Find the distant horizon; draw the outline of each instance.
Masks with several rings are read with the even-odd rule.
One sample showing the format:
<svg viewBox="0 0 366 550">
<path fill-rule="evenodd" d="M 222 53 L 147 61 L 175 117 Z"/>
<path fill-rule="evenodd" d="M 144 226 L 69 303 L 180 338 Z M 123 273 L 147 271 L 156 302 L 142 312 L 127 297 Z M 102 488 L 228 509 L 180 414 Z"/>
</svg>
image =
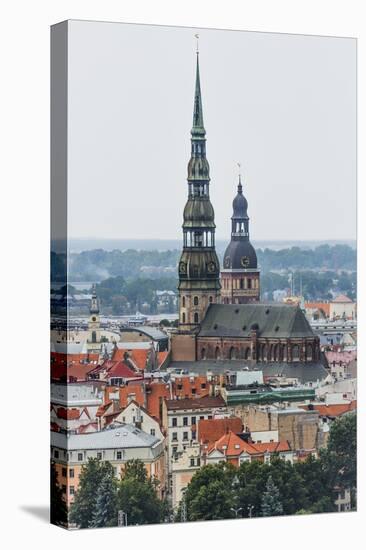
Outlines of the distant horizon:
<svg viewBox="0 0 366 550">
<path fill-rule="evenodd" d="M 176 249 L 182 248 L 182 239 L 136 238 L 88 238 L 84 237 L 76 238 L 70 237 L 68 240 L 68 248 L 70 253 L 74 253 L 101 248 L 108 251 L 115 249 L 124 250 L 131 248 L 139 250 L 152 250 L 157 249 L 161 250 Z M 253 245 L 258 249 L 262 248 L 283 249 L 299 246 L 305 248 L 314 248 L 321 245 L 328 244 L 332 246 L 339 244 L 345 244 L 357 250 L 357 240 L 352 238 L 338 239 L 290 239 L 252 239 Z M 229 237 L 225 238 L 216 238 L 216 247 L 218 252 L 223 251 L 229 242 Z M 57 251 L 59 247 L 54 244 L 51 249 Z M 64 251 L 64 247 L 60 246 L 60 250 Z"/>
</svg>

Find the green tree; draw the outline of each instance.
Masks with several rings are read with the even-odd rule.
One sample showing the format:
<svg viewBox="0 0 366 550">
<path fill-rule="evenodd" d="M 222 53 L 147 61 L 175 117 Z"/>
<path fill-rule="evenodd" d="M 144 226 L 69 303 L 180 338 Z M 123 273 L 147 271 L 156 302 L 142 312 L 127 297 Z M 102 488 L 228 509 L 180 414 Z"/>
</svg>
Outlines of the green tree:
<svg viewBox="0 0 366 550">
<path fill-rule="evenodd" d="M 282 515 L 283 511 L 283 507 L 280 498 L 280 493 L 277 487 L 274 483 L 271 475 L 269 475 L 266 486 L 266 491 L 263 493 L 261 509 L 262 515 L 267 517 L 272 516 Z"/>
<path fill-rule="evenodd" d="M 70 510 L 70 521 L 77 524 L 80 528 L 86 528 L 92 526 L 97 506 L 98 490 L 101 485 L 104 478 L 109 476 L 113 478 L 114 472 L 112 465 L 108 462 L 102 462 L 98 459 L 90 458 L 85 466 L 83 466 L 80 477 L 79 487 L 75 495 L 75 498 Z"/>
<path fill-rule="evenodd" d="M 62 489 L 58 483 L 58 477 L 54 462 L 51 462 L 50 477 L 50 520 L 52 524 L 59 525 L 67 525 L 67 507 L 65 501 L 63 497 Z"/>
<path fill-rule="evenodd" d="M 185 502 L 188 521 L 203 520 L 208 520 L 235 517 L 231 509 L 236 503 L 234 497 L 233 486 L 236 475 L 236 468 L 230 464 L 222 462 L 218 464 L 205 466 L 196 472 L 188 486 L 185 495 Z M 180 520 L 182 502 L 177 513 L 177 519 Z"/>
<path fill-rule="evenodd" d="M 143 463 L 137 459 L 127 462 L 123 476 L 119 484 L 117 502 L 117 506 L 118 510 L 123 510 L 127 515 L 127 519 L 128 525 L 137 525 L 159 523 L 165 520 L 165 515 L 167 512 L 167 508 L 164 502 L 159 499 L 156 492 L 157 484 L 154 480 L 149 479 Z"/>
<path fill-rule="evenodd" d="M 357 484 L 357 417 L 355 412 L 336 419 L 331 426 L 327 448 L 321 454 L 321 458 L 323 466 L 328 473 L 330 482 L 332 487 L 347 488 L 355 489 Z"/>
<path fill-rule="evenodd" d="M 97 489 L 96 503 L 91 524 L 92 527 L 96 527 L 117 526 L 117 488 L 116 479 L 109 473 L 105 475 Z"/>
</svg>

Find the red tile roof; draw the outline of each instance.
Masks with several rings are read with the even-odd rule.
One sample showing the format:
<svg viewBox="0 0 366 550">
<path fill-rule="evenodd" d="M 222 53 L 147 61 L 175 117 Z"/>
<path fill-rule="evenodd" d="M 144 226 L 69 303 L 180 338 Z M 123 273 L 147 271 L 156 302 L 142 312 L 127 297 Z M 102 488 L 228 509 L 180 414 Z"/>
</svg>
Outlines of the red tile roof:
<svg viewBox="0 0 366 550">
<path fill-rule="evenodd" d="M 343 414 L 353 411 L 357 409 L 357 399 L 349 403 L 341 404 L 333 404 L 329 405 L 321 404 L 314 404 L 299 406 L 306 410 L 314 410 L 318 411 L 321 416 L 336 417 L 340 416 Z"/>
<path fill-rule="evenodd" d="M 291 450 L 288 442 L 286 441 L 256 444 L 245 441 L 231 431 L 222 436 L 219 440 L 208 446 L 207 453 L 208 455 L 216 449 L 220 450 L 226 457 L 237 457 L 244 452 L 253 455 L 263 455 L 266 453 L 271 453 L 287 451 Z"/>
<path fill-rule="evenodd" d="M 146 368 L 149 356 L 151 352 L 150 349 L 134 349 L 130 350 L 126 349 L 116 348 L 113 353 L 112 358 L 113 361 L 125 361 L 125 355 L 126 353 L 139 370 L 143 370 Z"/>
<path fill-rule="evenodd" d="M 173 396 L 181 398 L 191 398 L 209 396 L 210 385 L 207 380 L 207 376 L 184 376 L 182 377 L 175 377 L 172 382 L 172 390 Z"/>
<path fill-rule="evenodd" d="M 89 372 L 95 368 L 98 362 L 99 354 L 68 354 L 51 352 L 51 379 L 70 382 L 85 381 Z"/>
<path fill-rule="evenodd" d="M 164 364 L 168 357 L 169 353 L 168 351 L 164 351 L 162 352 L 157 352 L 157 366 L 159 369 L 165 366 Z"/>
<path fill-rule="evenodd" d="M 323 311 L 325 315 L 325 316 L 329 317 L 330 313 L 330 304 L 327 302 L 308 302 L 306 303 L 305 304 L 305 309 L 318 309 Z"/>
<path fill-rule="evenodd" d="M 58 418 L 64 419 L 67 420 L 75 420 L 80 418 L 82 411 L 76 408 L 69 408 L 59 407 L 56 413 Z"/>
<path fill-rule="evenodd" d="M 224 435 L 230 431 L 234 432 L 236 434 L 243 432 L 243 425 L 241 419 L 238 417 L 231 417 L 233 418 L 214 419 L 210 419 L 200 420 L 198 423 L 198 439 L 201 443 L 210 444 L 220 439 Z"/>
<path fill-rule="evenodd" d="M 350 298 L 345 295 L 341 294 L 342 295 L 339 295 L 331 302 L 336 303 L 353 303 L 353 302 Z"/>
<path fill-rule="evenodd" d="M 87 374 L 91 378 L 98 378 L 102 377 L 108 380 L 111 378 L 122 378 L 129 379 L 142 378 L 142 375 L 134 371 L 128 363 L 124 360 L 119 361 L 113 360 L 106 360 L 91 371 Z"/>
<path fill-rule="evenodd" d="M 333 362 L 347 364 L 351 362 L 353 360 L 357 358 L 357 351 L 329 351 L 324 353 L 330 366 Z"/>
</svg>

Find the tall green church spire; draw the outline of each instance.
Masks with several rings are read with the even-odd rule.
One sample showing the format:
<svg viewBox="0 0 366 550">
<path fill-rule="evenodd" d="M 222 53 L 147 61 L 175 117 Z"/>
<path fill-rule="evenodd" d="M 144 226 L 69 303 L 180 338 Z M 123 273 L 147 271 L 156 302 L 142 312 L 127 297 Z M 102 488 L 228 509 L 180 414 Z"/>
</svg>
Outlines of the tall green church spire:
<svg viewBox="0 0 366 550">
<path fill-rule="evenodd" d="M 197 50 L 196 73 L 195 95 L 194 98 L 194 109 L 193 116 L 192 137 L 196 135 L 199 136 L 205 135 L 205 132 L 203 120 L 203 115 L 202 102 L 200 82 L 199 59 L 199 53 Z"/>
<path fill-rule="evenodd" d="M 188 196 L 183 215 L 183 249 L 179 264 L 179 292 L 180 330 L 189 331 L 199 326 L 209 305 L 220 301 L 220 282 L 219 278 L 220 270 L 219 261 L 215 249 L 215 231 L 214 210 L 209 198 L 209 187 L 210 183 L 209 166 L 206 156 L 206 143 L 201 94 L 199 63 L 199 54 L 197 50 L 195 90 L 193 112 L 193 126 L 191 132 L 191 155 L 188 165 Z"/>
</svg>

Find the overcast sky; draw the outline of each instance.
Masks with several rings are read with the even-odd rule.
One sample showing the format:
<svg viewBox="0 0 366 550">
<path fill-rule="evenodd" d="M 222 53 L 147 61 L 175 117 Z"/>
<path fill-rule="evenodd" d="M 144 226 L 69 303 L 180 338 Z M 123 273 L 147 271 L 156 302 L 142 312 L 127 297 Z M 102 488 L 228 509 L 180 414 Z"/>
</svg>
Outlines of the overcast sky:
<svg viewBox="0 0 366 550">
<path fill-rule="evenodd" d="M 71 21 L 69 33 L 69 92 L 68 115 L 69 146 L 68 159 L 69 236 L 87 238 L 180 238 L 183 210 L 187 196 L 187 164 L 189 160 L 195 74 L 195 32 L 200 33 L 200 67 L 204 119 L 211 179 L 210 193 L 215 212 L 218 238 L 229 238 L 231 207 L 237 184 L 237 161 L 243 165 L 244 192 L 249 202 L 250 229 L 253 240 L 268 239 L 312 240 L 317 239 L 353 239 L 356 233 L 356 41 L 351 39 L 151 26 Z"/>
</svg>

